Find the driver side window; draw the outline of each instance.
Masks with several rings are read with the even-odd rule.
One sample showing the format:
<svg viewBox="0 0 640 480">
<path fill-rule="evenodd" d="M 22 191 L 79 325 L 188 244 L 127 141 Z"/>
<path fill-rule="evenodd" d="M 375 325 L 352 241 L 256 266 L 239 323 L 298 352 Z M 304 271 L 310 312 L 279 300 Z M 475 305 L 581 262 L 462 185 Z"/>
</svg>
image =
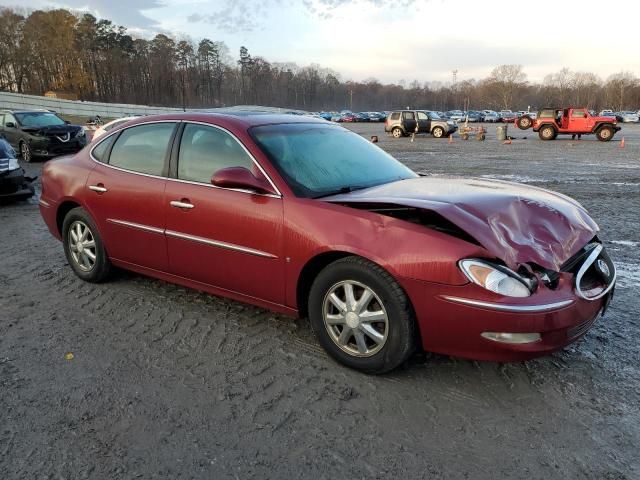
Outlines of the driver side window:
<svg viewBox="0 0 640 480">
<path fill-rule="evenodd" d="M 221 169 L 231 167 L 243 167 L 253 172 L 253 160 L 237 140 L 228 133 L 218 128 L 197 124 L 187 124 L 184 129 L 180 144 L 178 163 L 178 179 L 209 184 L 214 173 Z"/>
</svg>

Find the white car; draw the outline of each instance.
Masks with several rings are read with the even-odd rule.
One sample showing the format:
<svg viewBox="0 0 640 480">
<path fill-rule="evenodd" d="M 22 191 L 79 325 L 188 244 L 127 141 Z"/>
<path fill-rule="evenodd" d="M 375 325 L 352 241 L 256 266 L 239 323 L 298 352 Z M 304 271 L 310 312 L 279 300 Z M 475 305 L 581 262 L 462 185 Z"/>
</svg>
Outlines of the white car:
<svg viewBox="0 0 640 480">
<path fill-rule="evenodd" d="M 99 138 L 113 129 L 131 120 L 135 119 L 140 117 L 132 116 L 127 117 L 123 117 L 109 122 L 96 129 L 93 135 L 92 140 Z"/>
<path fill-rule="evenodd" d="M 637 112 L 629 111 L 622 111 L 618 113 L 622 119 L 622 122 L 627 123 L 636 123 L 640 121 L 640 118 Z"/>
<path fill-rule="evenodd" d="M 598 115 L 598 116 L 615 117 L 615 115 L 613 111 L 609 109 L 605 109 L 601 111 L 600 111 Z"/>
</svg>

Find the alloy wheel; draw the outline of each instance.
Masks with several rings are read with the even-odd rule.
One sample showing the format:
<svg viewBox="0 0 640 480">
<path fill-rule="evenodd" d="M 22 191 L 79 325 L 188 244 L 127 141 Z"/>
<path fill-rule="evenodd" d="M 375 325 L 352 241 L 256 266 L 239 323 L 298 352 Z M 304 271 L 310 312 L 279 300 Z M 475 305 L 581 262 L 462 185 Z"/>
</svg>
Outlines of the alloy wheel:
<svg viewBox="0 0 640 480">
<path fill-rule="evenodd" d="M 94 267 L 97 259 L 96 250 L 96 245 L 94 237 L 88 225 L 78 220 L 73 222 L 68 231 L 68 244 L 72 259 L 79 269 L 85 272 L 91 271 Z"/>
<path fill-rule="evenodd" d="M 27 143 L 23 141 L 20 145 L 20 153 L 22 158 L 24 162 L 28 163 L 30 162 L 32 157 L 31 155 L 31 151 L 29 146 Z"/>
<path fill-rule="evenodd" d="M 346 280 L 337 283 L 330 288 L 325 296 L 323 304 L 323 318 L 325 327 L 332 341 L 343 351 L 350 355 L 358 357 L 371 357 L 380 351 L 387 340 L 389 328 L 387 312 L 382 302 L 376 293 L 369 287 L 359 282 L 352 280 Z"/>
</svg>

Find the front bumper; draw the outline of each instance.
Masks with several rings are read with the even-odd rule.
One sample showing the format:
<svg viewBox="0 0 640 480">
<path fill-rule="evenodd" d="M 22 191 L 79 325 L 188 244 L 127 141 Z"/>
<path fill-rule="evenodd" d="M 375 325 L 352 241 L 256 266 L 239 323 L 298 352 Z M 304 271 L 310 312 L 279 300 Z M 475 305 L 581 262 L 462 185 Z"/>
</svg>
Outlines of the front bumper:
<svg viewBox="0 0 640 480">
<path fill-rule="evenodd" d="M 577 340 L 589 330 L 606 307 L 614 291 L 597 300 L 587 300 L 579 297 L 575 292 L 572 275 L 563 275 L 556 290 L 541 290 L 526 298 L 511 298 L 496 296 L 473 284 L 461 286 L 448 286 L 407 279 L 402 282 L 413 303 L 416 312 L 423 347 L 425 351 L 473 359 L 504 362 L 526 360 L 557 351 Z M 526 343 L 509 343 L 492 340 L 482 335 L 488 332 L 521 333 L 525 334 L 536 333 L 540 335 L 539 340 Z"/>
<path fill-rule="evenodd" d="M 27 199 L 34 195 L 35 191 L 29 180 L 24 175 L 24 171 L 21 167 L 14 170 L 0 173 L 0 200 L 7 199 Z"/>
<path fill-rule="evenodd" d="M 87 142 L 86 136 L 72 139 L 67 142 L 62 142 L 56 139 L 51 139 L 47 138 L 34 140 L 29 141 L 33 156 L 44 158 L 52 158 L 57 156 L 76 153 L 86 146 Z"/>
</svg>

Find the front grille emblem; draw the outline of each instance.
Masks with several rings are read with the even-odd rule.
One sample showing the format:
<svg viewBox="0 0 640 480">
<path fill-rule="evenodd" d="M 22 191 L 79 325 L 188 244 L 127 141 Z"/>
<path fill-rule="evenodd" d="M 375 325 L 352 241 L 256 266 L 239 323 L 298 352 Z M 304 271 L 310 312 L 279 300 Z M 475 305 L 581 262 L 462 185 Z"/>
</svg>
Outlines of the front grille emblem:
<svg viewBox="0 0 640 480">
<path fill-rule="evenodd" d="M 611 273 L 609 267 L 605 261 L 601 259 L 598 259 L 595 266 L 599 273 L 601 273 L 606 280 L 610 279 L 610 275 Z"/>
<path fill-rule="evenodd" d="M 68 142 L 70 139 L 70 133 L 68 132 L 63 135 L 59 136 L 60 135 L 56 135 L 56 138 L 60 141 L 64 143 Z"/>
</svg>

